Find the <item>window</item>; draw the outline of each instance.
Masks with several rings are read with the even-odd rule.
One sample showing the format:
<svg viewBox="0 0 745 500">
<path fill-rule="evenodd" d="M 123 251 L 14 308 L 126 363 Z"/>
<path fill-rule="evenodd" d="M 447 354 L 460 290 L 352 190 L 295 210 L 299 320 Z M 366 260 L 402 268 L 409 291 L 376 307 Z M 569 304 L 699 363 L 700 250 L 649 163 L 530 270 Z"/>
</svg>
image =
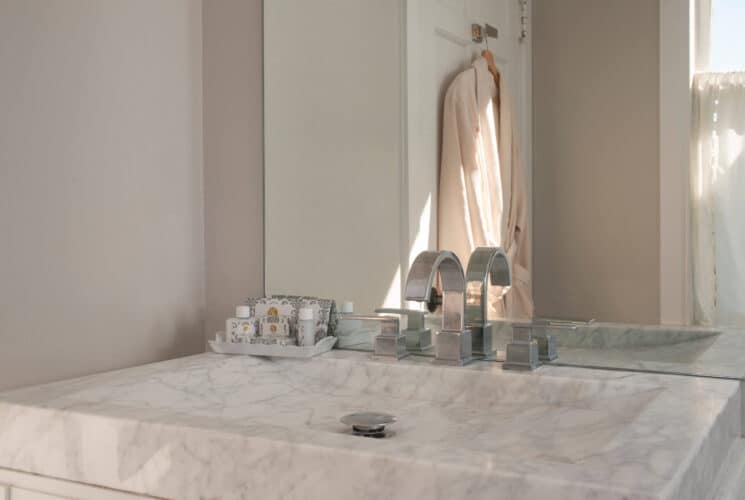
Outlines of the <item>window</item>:
<svg viewBox="0 0 745 500">
<path fill-rule="evenodd" d="M 710 33 L 709 72 L 722 72 L 745 71 L 745 0 L 712 0 L 711 11 L 711 26 Z"/>
<path fill-rule="evenodd" d="M 709 66 L 695 76 L 693 88 L 693 110 L 694 154 L 691 173 L 691 249 L 694 319 L 697 323 L 745 327 L 745 255 L 742 250 L 745 246 L 745 225 L 741 222 L 745 209 L 745 136 L 745 0 L 711 0 L 708 33 L 708 53 L 703 54 Z"/>
</svg>

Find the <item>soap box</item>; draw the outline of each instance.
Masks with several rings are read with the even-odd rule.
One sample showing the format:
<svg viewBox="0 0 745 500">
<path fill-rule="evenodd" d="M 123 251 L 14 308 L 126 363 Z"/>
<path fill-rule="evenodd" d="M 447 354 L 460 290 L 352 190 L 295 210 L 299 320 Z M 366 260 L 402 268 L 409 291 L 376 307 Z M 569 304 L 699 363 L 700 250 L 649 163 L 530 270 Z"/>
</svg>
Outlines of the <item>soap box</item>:
<svg viewBox="0 0 745 500">
<path fill-rule="evenodd" d="M 267 301 L 265 302 L 260 302 L 255 304 L 254 309 L 254 314 L 257 318 L 272 317 L 280 317 L 291 318 L 296 315 L 296 313 L 292 305 L 287 303 L 282 303 L 279 301 Z"/>
<path fill-rule="evenodd" d="M 256 318 L 251 317 L 249 318 L 229 318 L 226 322 L 226 338 L 227 342 L 242 342 L 244 343 L 249 342 L 257 336 L 258 331 Z"/>
<path fill-rule="evenodd" d="M 259 328 L 262 339 L 280 339 L 285 337 L 290 338 L 290 332 L 289 323 L 286 317 L 265 316 L 259 319 Z"/>
</svg>

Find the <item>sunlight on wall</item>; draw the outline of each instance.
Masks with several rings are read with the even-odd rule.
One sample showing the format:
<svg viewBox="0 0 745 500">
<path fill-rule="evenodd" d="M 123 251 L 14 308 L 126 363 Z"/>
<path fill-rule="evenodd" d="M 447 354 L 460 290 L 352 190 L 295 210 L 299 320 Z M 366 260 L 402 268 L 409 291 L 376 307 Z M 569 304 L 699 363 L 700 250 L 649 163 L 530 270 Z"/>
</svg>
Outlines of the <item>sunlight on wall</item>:
<svg viewBox="0 0 745 500">
<path fill-rule="evenodd" d="M 416 237 L 415 237 L 409 252 L 409 265 L 411 265 L 419 253 L 426 250 L 429 250 L 429 242 L 431 218 L 432 214 L 431 215 L 432 193 L 428 194 L 428 195 L 419 219 L 419 225 Z"/>
<path fill-rule="evenodd" d="M 409 250 L 409 257 L 408 266 L 409 268 L 417 256 L 423 251 L 436 249 L 430 247 L 429 243 L 430 239 L 430 229 L 432 222 L 432 193 L 428 193 L 427 198 L 419 218 L 418 226 L 416 234 Z M 414 309 L 419 309 L 423 306 L 416 302 L 407 301 L 402 307 Z M 399 273 L 400 276 L 400 268 Z"/>
<path fill-rule="evenodd" d="M 401 307 L 402 294 L 401 293 L 402 288 L 401 277 L 401 268 L 399 265 L 395 272 L 387 293 L 382 303 L 382 307 L 391 308 L 397 308 Z"/>
</svg>

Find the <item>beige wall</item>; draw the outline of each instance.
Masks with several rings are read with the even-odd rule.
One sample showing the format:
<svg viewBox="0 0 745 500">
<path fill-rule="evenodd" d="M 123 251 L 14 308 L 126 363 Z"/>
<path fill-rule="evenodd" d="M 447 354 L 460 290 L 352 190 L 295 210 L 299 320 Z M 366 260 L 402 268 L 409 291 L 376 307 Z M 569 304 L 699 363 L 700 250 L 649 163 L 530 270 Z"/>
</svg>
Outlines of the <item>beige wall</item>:
<svg viewBox="0 0 745 500">
<path fill-rule="evenodd" d="M 204 69 L 204 134 L 205 190 L 206 293 L 207 307 L 206 336 L 211 337 L 215 331 L 224 329 L 224 321 L 234 310 L 234 306 L 249 296 L 263 294 L 263 235 L 262 38 L 261 0 L 205 0 L 203 5 Z"/>
<path fill-rule="evenodd" d="M 657 323 L 660 317 L 659 281 L 659 3 L 653 0 L 535 0 L 533 6 L 534 189 L 535 295 L 537 314 L 545 316 Z"/>
<path fill-rule="evenodd" d="M 204 296 L 202 172 L 201 3 L 196 0 L 128 0 L 124 2 L 89 0 L 3 0 L 0 11 L 0 389 L 102 371 L 200 351 L 203 347 Z"/>
</svg>

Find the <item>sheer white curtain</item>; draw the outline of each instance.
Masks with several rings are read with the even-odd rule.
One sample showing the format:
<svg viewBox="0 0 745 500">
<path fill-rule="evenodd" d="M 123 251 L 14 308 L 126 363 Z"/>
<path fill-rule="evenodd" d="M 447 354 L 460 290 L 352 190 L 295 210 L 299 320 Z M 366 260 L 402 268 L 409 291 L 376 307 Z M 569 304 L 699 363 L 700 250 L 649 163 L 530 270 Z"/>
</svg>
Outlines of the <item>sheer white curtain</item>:
<svg viewBox="0 0 745 500">
<path fill-rule="evenodd" d="M 694 318 L 697 323 L 745 327 L 745 72 L 727 73 L 702 73 L 695 76 L 693 89 L 694 159 L 692 169 L 692 250 Z"/>
</svg>

